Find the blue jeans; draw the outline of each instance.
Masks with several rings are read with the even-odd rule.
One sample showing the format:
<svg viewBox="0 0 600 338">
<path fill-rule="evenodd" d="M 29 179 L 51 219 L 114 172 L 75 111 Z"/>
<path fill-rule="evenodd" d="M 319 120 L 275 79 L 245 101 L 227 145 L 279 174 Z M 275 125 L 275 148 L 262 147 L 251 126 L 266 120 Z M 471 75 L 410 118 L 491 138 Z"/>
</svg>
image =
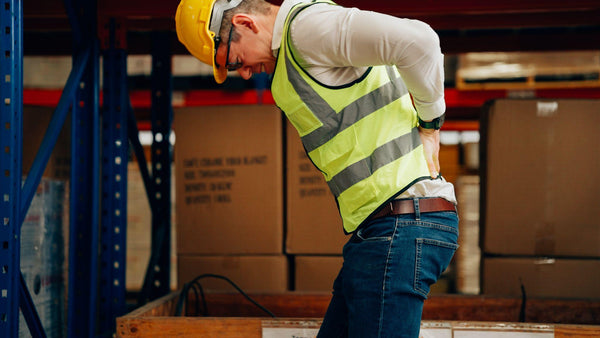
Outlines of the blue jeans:
<svg viewBox="0 0 600 338">
<path fill-rule="evenodd" d="M 323 338 L 338 337 L 384 338 L 395 337 L 418 337 L 424 301 L 427 297 L 431 284 L 435 283 L 450 262 L 457 248 L 458 230 L 458 217 L 456 212 L 444 212 L 418 213 L 385 217 L 373 220 L 356 231 L 345 245 L 343 251 L 344 264 L 333 284 L 333 295 L 318 335 Z"/>
</svg>

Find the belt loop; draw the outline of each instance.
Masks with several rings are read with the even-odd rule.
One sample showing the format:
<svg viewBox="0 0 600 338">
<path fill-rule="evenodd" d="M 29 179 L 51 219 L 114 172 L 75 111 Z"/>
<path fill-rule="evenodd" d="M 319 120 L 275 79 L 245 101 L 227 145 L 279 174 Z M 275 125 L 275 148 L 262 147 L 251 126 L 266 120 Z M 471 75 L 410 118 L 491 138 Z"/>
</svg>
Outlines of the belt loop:
<svg viewBox="0 0 600 338">
<path fill-rule="evenodd" d="M 416 198 L 413 198 L 414 209 L 415 213 L 415 220 L 419 221 L 420 219 L 419 201 L 419 199 L 415 197 Z"/>
</svg>

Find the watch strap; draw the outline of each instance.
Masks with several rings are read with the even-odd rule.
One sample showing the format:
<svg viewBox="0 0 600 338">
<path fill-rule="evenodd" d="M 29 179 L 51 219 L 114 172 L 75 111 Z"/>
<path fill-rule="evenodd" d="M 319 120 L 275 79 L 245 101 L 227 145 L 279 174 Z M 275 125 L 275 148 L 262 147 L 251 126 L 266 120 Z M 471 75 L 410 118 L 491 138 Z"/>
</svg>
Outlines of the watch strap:
<svg viewBox="0 0 600 338">
<path fill-rule="evenodd" d="M 445 113 L 440 116 L 436 118 L 431 121 L 423 121 L 419 116 L 418 119 L 419 125 L 423 128 L 428 129 L 432 129 L 439 130 L 443 124 L 445 120 Z"/>
</svg>

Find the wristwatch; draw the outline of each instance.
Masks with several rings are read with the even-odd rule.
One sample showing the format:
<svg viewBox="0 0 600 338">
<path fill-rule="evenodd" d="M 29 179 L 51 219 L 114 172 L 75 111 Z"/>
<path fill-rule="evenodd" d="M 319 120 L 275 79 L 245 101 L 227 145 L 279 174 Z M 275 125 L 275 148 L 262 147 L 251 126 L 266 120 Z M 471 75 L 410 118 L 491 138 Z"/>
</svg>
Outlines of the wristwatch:
<svg viewBox="0 0 600 338">
<path fill-rule="evenodd" d="M 423 121 L 419 116 L 418 119 L 419 125 L 423 128 L 428 129 L 432 129 L 439 130 L 443 124 L 445 120 L 445 113 L 429 122 Z"/>
</svg>

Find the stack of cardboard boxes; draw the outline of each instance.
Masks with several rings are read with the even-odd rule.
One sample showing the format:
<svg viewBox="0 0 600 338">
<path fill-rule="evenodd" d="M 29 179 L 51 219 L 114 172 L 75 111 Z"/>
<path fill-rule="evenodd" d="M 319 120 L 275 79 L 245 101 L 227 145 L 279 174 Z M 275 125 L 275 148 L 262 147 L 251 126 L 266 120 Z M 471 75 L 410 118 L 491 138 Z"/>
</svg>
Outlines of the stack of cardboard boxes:
<svg viewBox="0 0 600 338">
<path fill-rule="evenodd" d="M 520 296 L 523 290 L 527 297 L 571 298 L 600 298 L 600 209 L 597 204 L 600 199 L 600 153 L 597 149 L 600 139 L 600 102 L 596 100 L 499 100 L 490 104 L 482 122 L 482 152 L 481 213 L 483 262 L 482 269 L 482 292 L 486 294 Z"/>
<path fill-rule="evenodd" d="M 275 292 L 288 290 L 289 270 L 288 260 L 283 251 L 283 197 L 282 122 L 280 112 L 273 106 L 239 106 L 215 106 L 182 108 L 175 111 L 173 128 L 176 134 L 175 161 L 178 283 L 180 287 L 184 284 L 203 274 L 216 274 L 226 276 L 246 292 Z M 200 283 L 205 290 L 235 291 L 230 285 L 221 279 L 207 278 Z"/>
<path fill-rule="evenodd" d="M 342 247 L 347 238 L 344 234 L 335 202 L 322 175 L 312 164 L 306 155 L 297 132 L 285 120 L 279 109 L 272 105 L 240 106 L 190 107 L 175 110 L 174 127 L 177 142 L 175 148 L 178 287 L 203 274 L 216 274 L 226 276 L 247 292 L 318 291 L 329 292 L 342 263 Z M 233 291 L 232 287 L 221 279 L 207 278 L 200 283 L 205 289 L 219 291 Z"/>
</svg>

